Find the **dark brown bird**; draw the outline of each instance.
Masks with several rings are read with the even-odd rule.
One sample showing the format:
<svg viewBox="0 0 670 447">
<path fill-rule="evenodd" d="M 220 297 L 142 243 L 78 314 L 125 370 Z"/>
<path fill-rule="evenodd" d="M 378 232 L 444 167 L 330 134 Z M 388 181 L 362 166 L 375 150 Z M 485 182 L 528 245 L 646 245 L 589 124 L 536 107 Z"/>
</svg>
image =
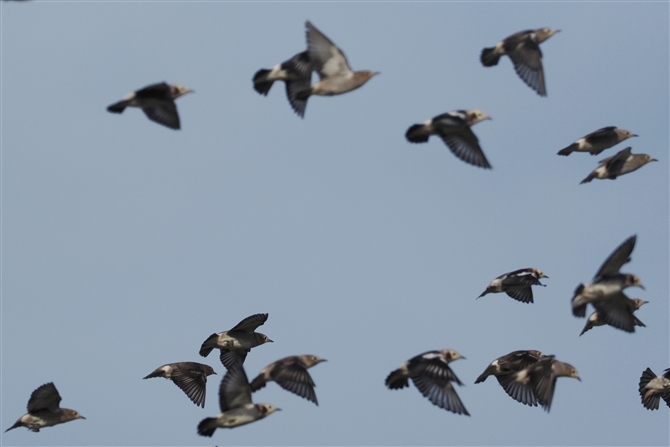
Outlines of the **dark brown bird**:
<svg viewBox="0 0 670 447">
<path fill-rule="evenodd" d="M 463 385 L 448 365 L 452 361 L 463 358 L 459 353 L 450 349 L 437 351 L 430 351 L 416 356 L 404 363 L 397 369 L 391 372 L 387 377 L 385 382 L 388 389 L 401 389 L 408 386 L 408 378 L 412 380 L 423 396 L 429 399 L 434 405 L 457 414 L 469 415 L 453 387 L 452 382 Z"/>
<path fill-rule="evenodd" d="M 287 97 L 292 108 L 300 117 L 304 117 L 306 105 L 306 100 L 297 98 L 297 93 L 310 87 L 312 68 L 308 52 L 304 51 L 295 55 L 290 59 L 270 69 L 261 69 L 256 72 L 253 79 L 254 89 L 260 94 L 266 96 L 275 81 L 284 81 L 286 86 L 286 91 Z"/>
<path fill-rule="evenodd" d="M 150 120 L 176 130 L 180 129 L 180 121 L 175 102 L 178 97 L 194 91 L 184 86 L 177 84 L 170 85 L 166 83 L 158 83 L 143 88 L 127 95 L 120 101 L 111 105 L 106 109 L 110 112 L 119 114 L 124 111 L 126 107 L 136 107 L 140 108 Z"/>
<path fill-rule="evenodd" d="M 228 369 L 234 364 L 238 362 L 243 363 L 250 349 L 268 342 L 273 342 L 266 335 L 255 332 L 256 328 L 265 323 L 268 317 L 267 313 L 263 314 L 255 314 L 244 319 L 230 330 L 213 334 L 204 341 L 199 352 L 201 356 L 207 357 L 214 348 L 220 349 L 220 359 L 223 365 Z"/>
<path fill-rule="evenodd" d="M 602 317 L 598 311 L 596 310 L 589 316 L 580 336 L 592 328 L 598 326 L 602 326 L 607 324 Z M 629 305 L 631 314 L 640 308 L 640 307 L 648 302 L 635 297 L 634 299 L 628 299 L 628 305 Z M 646 327 L 646 325 L 633 315 L 634 326 Z"/>
<path fill-rule="evenodd" d="M 28 412 L 19 418 L 16 423 L 4 432 L 23 426 L 34 432 L 39 432 L 41 428 L 48 427 L 71 421 L 77 419 L 86 419 L 80 414 L 74 410 L 59 407 L 61 398 L 54 384 L 51 382 L 41 386 L 34 390 L 28 402 L 27 408 Z"/>
<path fill-rule="evenodd" d="M 559 31 L 551 28 L 540 28 L 542 29 L 521 31 L 510 36 L 501 41 L 494 47 L 483 49 L 480 58 L 483 65 L 488 67 L 497 65 L 501 56 L 508 55 L 513 63 L 515 71 L 524 82 L 541 96 L 546 96 L 545 79 L 542 62 L 542 54 L 539 45 Z"/>
<path fill-rule="evenodd" d="M 254 392 L 264 387 L 270 381 L 274 381 L 284 389 L 313 402 L 318 405 L 317 399 L 314 389 L 315 385 L 307 369 L 317 364 L 326 360 L 314 355 L 302 355 L 298 356 L 291 356 L 283 358 L 265 367 L 251 383 L 251 390 Z"/>
<path fill-rule="evenodd" d="M 631 147 L 627 147 L 613 156 L 599 161 L 600 165 L 587 176 L 580 184 L 587 183 L 594 179 L 611 179 L 613 180 L 622 175 L 625 175 L 638 169 L 650 162 L 659 161 L 646 154 L 631 154 Z"/>
<path fill-rule="evenodd" d="M 204 364 L 193 362 L 178 362 L 164 365 L 158 368 L 148 375 L 143 378 L 144 379 L 159 377 L 163 377 L 174 382 L 189 398 L 195 404 L 204 408 L 206 391 L 207 375 L 217 374 L 210 366 Z"/>
</svg>

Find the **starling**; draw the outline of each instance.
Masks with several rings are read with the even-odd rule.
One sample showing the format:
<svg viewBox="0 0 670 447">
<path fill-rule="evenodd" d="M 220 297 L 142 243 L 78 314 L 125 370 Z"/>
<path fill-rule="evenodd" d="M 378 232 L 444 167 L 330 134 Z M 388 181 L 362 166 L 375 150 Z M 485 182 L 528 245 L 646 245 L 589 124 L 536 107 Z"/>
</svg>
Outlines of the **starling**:
<svg viewBox="0 0 670 447">
<path fill-rule="evenodd" d="M 18 427 L 23 426 L 34 432 L 39 432 L 41 428 L 48 427 L 78 419 L 86 419 L 80 414 L 74 410 L 59 407 L 61 397 L 53 383 L 50 382 L 41 386 L 34 390 L 28 402 L 27 409 L 28 413 L 20 417 L 14 425 L 6 430 L 5 432 Z"/>
<path fill-rule="evenodd" d="M 535 400 L 548 412 L 549 412 L 553 398 L 557 377 L 572 377 L 581 380 L 576 370 L 572 365 L 558 361 L 552 354 L 543 358 L 523 369 L 503 377 L 501 383 L 506 392 L 516 400 L 529 405 L 536 405 L 533 403 L 527 403 Z"/>
<path fill-rule="evenodd" d="M 293 109 L 300 117 L 304 117 L 306 104 L 306 100 L 296 98 L 297 92 L 310 88 L 312 68 L 308 52 L 304 51 L 295 55 L 290 59 L 269 69 L 261 69 L 257 71 L 253 78 L 254 89 L 260 94 L 266 96 L 275 81 L 284 81 L 286 86 L 286 93 L 290 104 Z"/>
<path fill-rule="evenodd" d="M 438 135 L 450 149 L 454 155 L 466 163 L 486 169 L 492 169 L 479 144 L 478 137 L 471 131 L 471 126 L 479 122 L 490 118 L 485 112 L 475 109 L 454 111 L 439 115 L 423 123 L 410 126 L 405 135 L 408 141 L 414 143 L 423 143 L 428 141 L 430 135 Z"/>
<path fill-rule="evenodd" d="M 410 377 L 424 397 L 428 398 L 434 405 L 457 414 L 469 415 L 457 394 L 451 382 L 454 382 L 461 386 L 463 385 L 448 365 L 452 361 L 463 358 L 459 353 L 450 349 L 438 351 L 430 351 L 416 356 L 404 363 L 400 367 L 389 374 L 385 382 L 388 389 L 400 389 L 409 386 L 408 381 Z"/>
<path fill-rule="evenodd" d="M 166 83 L 158 83 L 143 88 L 127 95 L 120 101 L 109 106 L 107 110 L 113 113 L 122 113 L 126 107 L 140 107 L 150 120 L 176 130 L 180 129 L 180 120 L 174 100 L 183 95 L 194 91 L 184 86 L 177 84 L 170 85 Z"/>
<path fill-rule="evenodd" d="M 665 370 L 663 375 L 655 376 L 651 369 L 647 368 L 642 374 L 639 385 L 639 390 L 643 406 L 650 410 L 657 410 L 659 407 L 659 402 L 661 397 L 663 398 L 669 408 L 670 406 L 670 368 Z"/>
<path fill-rule="evenodd" d="M 197 431 L 202 436 L 211 437 L 217 428 L 232 428 L 250 423 L 263 418 L 280 409 L 271 404 L 264 403 L 260 404 L 253 404 L 251 398 L 251 389 L 245 372 L 241 363 L 236 363 L 228 370 L 221 383 L 219 391 L 219 397 L 221 412 L 214 418 L 205 418 L 198 424 Z"/>
<path fill-rule="evenodd" d="M 613 156 L 602 160 L 600 165 L 585 178 L 580 184 L 590 182 L 593 178 L 602 179 L 615 179 L 619 176 L 632 172 L 640 168 L 646 164 L 653 161 L 659 161 L 646 154 L 631 154 L 631 147 L 627 147 Z"/>
<path fill-rule="evenodd" d="M 499 42 L 495 47 L 483 49 L 480 58 L 483 65 L 488 67 L 497 65 L 501 56 L 508 55 L 513 63 L 515 71 L 524 82 L 541 96 L 546 96 L 545 78 L 542 63 L 542 53 L 538 45 L 560 31 L 552 28 L 543 28 L 535 30 L 528 30 L 519 32 L 512 35 Z"/>
<path fill-rule="evenodd" d="M 612 147 L 620 142 L 632 137 L 639 136 L 625 129 L 618 129 L 613 126 L 608 126 L 595 131 L 577 140 L 569 146 L 559 151 L 558 155 L 568 156 L 573 152 L 587 152 L 596 155 L 607 149 Z"/>
<path fill-rule="evenodd" d="M 531 286 L 536 285 L 545 286 L 538 281 L 542 278 L 548 278 L 542 271 L 536 268 L 526 268 L 504 274 L 496 278 L 490 283 L 486 289 L 478 298 L 490 293 L 495 293 L 504 292 L 513 299 L 525 303 L 533 303 L 533 296 Z"/>
<path fill-rule="evenodd" d="M 604 262 L 594 277 L 592 282 L 586 285 L 580 284 L 576 289 L 572 301 L 572 312 L 575 317 L 585 317 L 586 306 L 591 302 L 599 313 L 599 318 L 607 324 L 628 332 L 634 332 L 635 320 L 623 289 L 633 286 L 638 286 L 644 289 L 640 280 L 636 275 L 620 273 L 620 268 L 631 259 L 630 257 L 636 241 L 636 236 L 631 236 L 618 247 L 614 251 Z"/>
<path fill-rule="evenodd" d="M 312 95 L 331 96 L 346 93 L 360 87 L 379 72 L 367 71 L 352 71 L 343 52 L 313 25 L 307 20 L 306 25 L 306 33 L 309 57 L 313 68 L 319 75 L 320 81 L 296 93 L 296 98 L 303 101 Z"/>
<path fill-rule="evenodd" d="M 313 355 L 302 355 L 298 356 L 289 356 L 276 361 L 265 367 L 251 383 L 251 391 L 254 392 L 264 387 L 270 381 L 274 381 L 284 389 L 308 400 L 318 405 L 317 399 L 314 389 L 315 385 L 307 369 L 317 364 L 326 360 Z"/>
<path fill-rule="evenodd" d="M 217 374 L 210 366 L 194 362 L 178 362 L 164 365 L 158 368 L 148 375 L 143 378 L 144 379 L 159 377 L 163 377 L 174 382 L 189 398 L 195 404 L 204 408 L 205 400 L 207 375 Z"/>
<path fill-rule="evenodd" d="M 606 323 L 600 316 L 599 312 L 596 310 L 589 316 L 585 325 L 582 331 L 579 335 L 581 335 L 592 328 L 598 326 L 602 326 L 606 324 Z M 634 299 L 628 299 L 628 303 L 631 311 L 631 313 L 635 311 L 648 302 L 635 297 Z M 637 318 L 638 317 L 633 316 L 634 322 L 634 326 L 646 327 L 646 325 Z"/>
<path fill-rule="evenodd" d="M 204 341 L 200 349 L 199 354 L 206 358 L 214 348 L 220 349 L 220 359 L 223 365 L 228 369 L 234 364 L 238 362 L 243 363 L 250 349 L 268 342 L 273 342 L 265 335 L 254 331 L 267 320 L 269 314 L 255 314 L 244 319 L 230 330 L 213 334 Z"/>
</svg>

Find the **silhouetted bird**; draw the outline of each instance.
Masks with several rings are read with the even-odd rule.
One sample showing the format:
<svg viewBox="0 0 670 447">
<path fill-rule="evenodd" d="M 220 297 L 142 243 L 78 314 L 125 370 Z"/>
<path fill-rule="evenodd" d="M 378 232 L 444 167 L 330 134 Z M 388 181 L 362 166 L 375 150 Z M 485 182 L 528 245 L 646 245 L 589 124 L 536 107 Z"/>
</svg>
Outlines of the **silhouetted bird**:
<svg viewBox="0 0 670 447">
<path fill-rule="evenodd" d="M 515 71 L 523 81 L 541 96 L 546 96 L 545 79 L 542 62 L 542 53 L 538 45 L 560 31 L 552 28 L 543 28 L 535 30 L 528 30 L 519 32 L 512 35 L 499 42 L 495 47 L 483 48 L 480 59 L 483 65 L 487 67 L 497 65 L 501 56 L 508 55 L 513 63 Z"/>
<path fill-rule="evenodd" d="M 670 407 L 670 368 L 665 370 L 663 375 L 656 376 L 649 367 L 642 374 L 639 385 L 639 390 L 643 406 L 650 410 L 658 410 L 660 398 L 663 398 L 667 406 Z"/>
<path fill-rule="evenodd" d="M 217 374 L 210 366 L 194 362 L 179 362 L 164 365 L 158 368 L 148 375 L 143 378 L 145 379 L 159 377 L 163 377 L 174 382 L 190 399 L 193 403 L 204 408 L 206 391 L 207 375 Z"/>
<path fill-rule="evenodd" d="M 251 390 L 254 392 L 264 387 L 270 381 L 274 381 L 284 389 L 313 402 L 318 405 L 317 399 L 314 389 L 315 385 L 307 369 L 317 364 L 326 360 L 313 355 L 302 355 L 298 356 L 289 356 L 276 361 L 265 367 L 251 383 Z"/>
<path fill-rule="evenodd" d="M 615 179 L 619 176 L 632 172 L 638 169 L 648 163 L 657 160 L 646 154 L 631 154 L 631 147 L 627 147 L 613 156 L 600 161 L 601 164 L 584 179 L 581 184 L 589 182 L 594 178 L 601 179 Z"/>
<path fill-rule="evenodd" d="M 170 85 L 166 83 L 157 83 L 149 86 L 127 95 L 120 101 L 109 106 L 107 110 L 113 113 L 122 113 L 126 107 L 137 107 L 141 108 L 147 117 L 153 121 L 173 129 L 180 129 L 180 120 L 174 100 L 183 95 L 194 91 L 184 86 L 177 84 Z"/>
<path fill-rule="evenodd" d="M 558 155 L 568 156 L 573 152 L 587 152 L 592 155 L 596 155 L 607 149 L 612 147 L 620 142 L 632 137 L 639 136 L 625 129 L 618 129 L 612 126 L 599 129 L 577 140 L 569 146 L 559 151 Z"/>
<path fill-rule="evenodd" d="M 557 377 L 572 377 L 581 380 L 576 370 L 572 365 L 558 361 L 552 354 L 543 358 L 523 369 L 503 377 L 500 383 L 508 394 L 518 401 L 530 405 L 535 405 L 535 400 L 548 412 L 549 412 L 553 398 Z"/>
<path fill-rule="evenodd" d="M 245 371 L 240 363 L 232 366 L 222 380 L 219 391 L 219 397 L 221 412 L 216 417 L 203 419 L 198 425 L 197 429 L 199 435 L 211 437 L 217 428 L 232 428 L 250 423 L 263 418 L 276 411 L 281 410 L 270 404 L 265 403 L 259 404 L 253 404 L 251 398 L 251 391 Z"/>
<path fill-rule="evenodd" d="M 587 321 L 581 333 L 580 332 L 580 336 L 587 331 L 594 327 L 598 326 L 602 326 L 607 324 L 601 317 L 598 311 L 596 309 L 587 319 Z M 628 303 L 631 311 L 631 313 L 635 311 L 648 302 L 635 297 L 634 299 L 628 299 Z M 637 318 L 638 317 L 633 316 L 635 326 L 646 327 L 646 325 Z"/>
<path fill-rule="evenodd" d="M 276 81 L 284 81 L 286 86 L 286 91 L 287 97 L 292 108 L 300 117 L 304 117 L 306 104 L 306 100 L 297 98 L 297 92 L 302 91 L 310 87 L 312 69 L 308 51 L 304 51 L 295 55 L 290 59 L 269 69 L 261 69 L 257 71 L 253 78 L 254 88 L 260 95 L 267 95 L 272 85 Z"/>
<path fill-rule="evenodd" d="M 320 81 L 307 88 L 296 93 L 297 99 L 306 101 L 308 97 L 312 95 L 329 96 L 343 94 L 358 88 L 379 72 L 367 71 L 352 71 L 343 52 L 313 25 L 307 20 L 306 25 L 306 33 L 309 57 L 313 68 L 319 75 Z"/>
<path fill-rule="evenodd" d="M 199 354 L 206 358 L 214 348 L 220 349 L 220 360 L 225 367 L 229 369 L 232 365 L 238 362 L 243 363 L 250 349 L 268 342 L 273 342 L 265 335 L 254 331 L 267 320 L 269 314 L 255 314 L 244 319 L 230 330 L 213 334 L 204 341 L 200 349 Z"/>
<path fill-rule="evenodd" d="M 23 426 L 34 432 L 39 432 L 41 428 L 48 427 L 71 421 L 77 419 L 86 419 L 80 414 L 74 410 L 59 407 L 61 398 L 54 384 L 50 382 L 39 387 L 33 391 L 27 405 L 27 413 L 19 418 L 16 423 L 5 431 L 6 432 L 12 429 Z"/>
<path fill-rule="evenodd" d="M 634 332 L 635 320 L 628 302 L 628 297 L 623 293 L 623 289 L 633 286 L 644 288 L 640 280 L 636 275 L 620 273 L 620 268 L 631 259 L 630 257 L 636 241 L 636 236 L 631 236 L 618 247 L 614 251 L 604 262 L 594 277 L 592 282 L 586 285 L 580 284 L 576 289 L 572 301 L 572 312 L 575 317 L 584 317 L 588 302 L 593 304 L 599 314 L 599 318 L 607 324 L 628 332 Z"/>
<path fill-rule="evenodd" d="M 430 351 L 416 356 L 404 363 L 400 367 L 389 374 L 385 382 L 387 387 L 391 389 L 401 389 L 408 386 L 408 378 L 412 380 L 423 396 L 429 399 L 434 405 L 457 414 L 469 415 L 457 394 L 451 382 L 463 385 L 448 365 L 452 361 L 463 358 L 459 353 L 450 349 L 438 351 Z"/>
<path fill-rule="evenodd" d="M 486 289 L 477 299 L 489 293 L 497 293 L 504 292 L 513 299 L 525 303 L 533 303 L 533 296 L 531 286 L 536 285 L 545 286 L 538 281 L 542 278 L 548 278 L 540 269 L 534 268 L 527 268 L 518 270 L 504 274 L 496 278 L 490 283 Z"/>
<path fill-rule="evenodd" d="M 479 144 L 479 140 L 470 127 L 479 122 L 490 118 L 485 112 L 475 109 L 453 111 L 439 115 L 423 123 L 410 126 L 405 135 L 408 141 L 414 143 L 423 143 L 428 141 L 430 135 L 438 135 L 449 148 L 453 154 L 466 163 L 483 168 L 490 169 L 491 167 Z"/>
</svg>

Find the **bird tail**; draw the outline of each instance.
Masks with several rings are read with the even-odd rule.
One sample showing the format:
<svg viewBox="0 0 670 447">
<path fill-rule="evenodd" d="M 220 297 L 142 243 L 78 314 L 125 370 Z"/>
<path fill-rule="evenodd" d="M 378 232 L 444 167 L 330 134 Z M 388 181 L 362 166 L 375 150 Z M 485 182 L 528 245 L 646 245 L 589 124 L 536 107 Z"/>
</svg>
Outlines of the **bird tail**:
<svg viewBox="0 0 670 447">
<path fill-rule="evenodd" d="M 573 304 L 572 309 L 573 315 L 576 317 L 585 317 L 586 308 L 587 306 L 586 304 L 582 304 L 575 306 L 574 301 L 583 291 L 585 287 L 583 284 L 579 284 L 575 290 L 574 295 L 572 300 Z"/>
<path fill-rule="evenodd" d="M 255 73 L 253 80 L 254 84 L 254 88 L 259 94 L 263 95 L 267 95 L 270 90 L 272 86 L 274 81 L 270 80 L 269 82 L 267 79 L 267 75 L 272 71 L 267 69 L 260 69 Z"/>
<path fill-rule="evenodd" d="M 480 383 L 486 380 L 490 374 L 488 373 L 488 369 L 478 377 L 474 383 L 476 383 L 474 384 Z"/>
<path fill-rule="evenodd" d="M 401 370 L 395 370 L 390 373 L 387 377 L 385 381 L 386 386 L 390 389 L 401 389 L 405 387 L 409 386 L 407 377 L 403 377 Z"/>
<path fill-rule="evenodd" d="M 407 140 L 413 143 L 423 143 L 428 141 L 430 134 L 426 133 L 423 125 L 419 124 L 415 124 L 410 127 L 407 131 L 405 135 Z"/>
<path fill-rule="evenodd" d="M 596 174 L 592 172 L 591 174 L 590 174 L 584 179 L 579 183 L 582 184 L 590 182 L 596 177 Z"/>
<path fill-rule="evenodd" d="M 109 106 L 108 106 L 107 110 L 112 113 L 117 113 L 119 114 L 123 112 L 127 106 L 128 105 L 128 101 L 120 101 L 116 103 Z"/>
<path fill-rule="evenodd" d="M 490 48 L 483 48 L 480 59 L 483 65 L 487 67 L 494 66 L 498 64 L 501 54 L 496 53 L 494 46 Z"/>
<path fill-rule="evenodd" d="M 211 437 L 214 433 L 217 427 L 216 422 L 216 418 L 204 418 L 198 425 L 197 430 L 199 435 L 204 436 Z"/>
<path fill-rule="evenodd" d="M 637 326 L 642 327 L 646 327 L 646 325 L 637 318 L 638 317 L 633 316 L 634 321 L 634 325 Z"/>
<path fill-rule="evenodd" d="M 10 430 L 17 428 L 24 425 L 21 421 L 20 418 L 15 424 L 6 430 L 5 429 L 5 433 L 9 431 Z"/>
<path fill-rule="evenodd" d="M 580 336 L 582 335 L 593 327 L 593 326 L 590 321 L 587 321 L 587 322 L 582 331 L 579 335 Z"/>
<path fill-rule="evenodd" d="M 558 155 L 567 156 L 569 155 L 575 150 L 577 146 L 576 144 L 573 144 L 563 149 L 558 152 Z"/>
</svg>

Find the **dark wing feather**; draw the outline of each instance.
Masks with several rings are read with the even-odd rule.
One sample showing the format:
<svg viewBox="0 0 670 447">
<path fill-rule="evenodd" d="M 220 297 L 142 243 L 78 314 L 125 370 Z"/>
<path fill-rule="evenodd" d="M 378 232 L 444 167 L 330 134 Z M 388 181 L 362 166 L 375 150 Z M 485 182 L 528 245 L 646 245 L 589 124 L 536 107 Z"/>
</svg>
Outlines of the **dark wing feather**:
<svg viewBox="0 0 670 447">
<path fill-rule="evenodd" d="M 248 317 L 239 322 L 236 326 L 229 330 L 228 332 L 237 331 L 254 332 L 259 326 L 264 324 L 268 317 L 267 313 L 262 314 L 255 314 Z"/>
<path fill-rule="evenodd" d="M 617 247 L 603 263 L 597 272 L 594 278 L 606 277 L 618 274 L 622 266 L 631 260 L 630 256 L 634 248 L 636 241 L 636 235 L 634 235 L 625 240 L 621 245 Z"/>
</svg>

